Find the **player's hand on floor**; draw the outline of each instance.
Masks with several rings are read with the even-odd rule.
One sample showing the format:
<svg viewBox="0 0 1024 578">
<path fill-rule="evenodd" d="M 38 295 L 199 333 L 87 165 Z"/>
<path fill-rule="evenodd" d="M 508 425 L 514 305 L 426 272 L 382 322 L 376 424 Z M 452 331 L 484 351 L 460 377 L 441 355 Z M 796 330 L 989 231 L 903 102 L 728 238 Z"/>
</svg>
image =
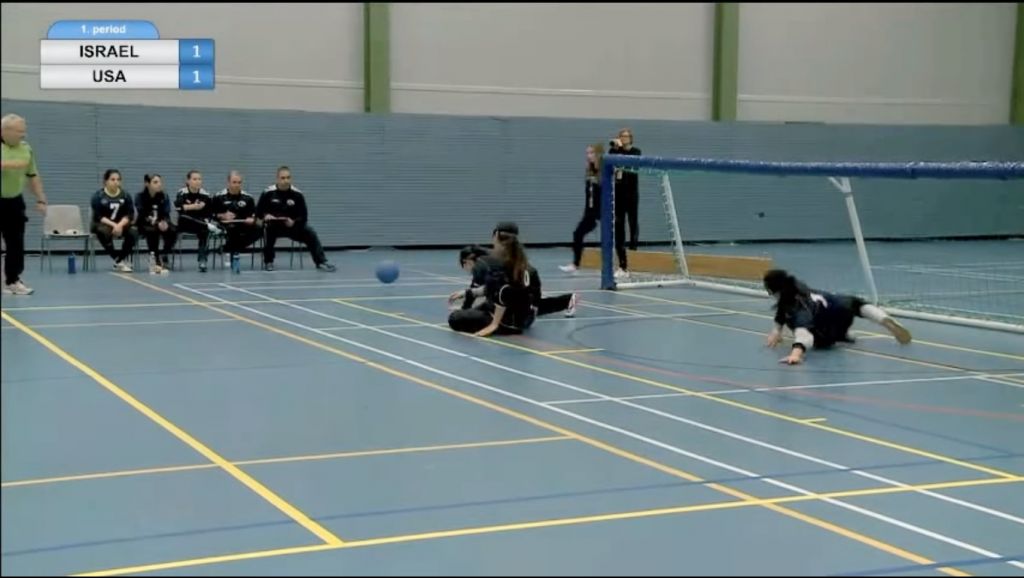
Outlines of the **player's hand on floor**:
<svg viewBox="0 0 1024 578">
<path fill-rule="evenodd" d="M 766 346 L 772 348 L 776 347 L 782 340 L 782 336 L 780 332 L 772 331 L 766 340 Z"/>
<path fill-rule="evenodd" d="M 496 325 L 488 325 L 488 326 L 474 334 L 475 336 L 482 337 L 487 337 L 493 334 L 497 330 L 498 326 Z"/>
<path fill-rule="evenodd" d="M 803 359 L 803 355 L 802 351 L 798 349 L 794 349 L 788 356 L 781 359 L 780 362 L 789 365 L 796 365 L 802 363 Z"/>
</svg>

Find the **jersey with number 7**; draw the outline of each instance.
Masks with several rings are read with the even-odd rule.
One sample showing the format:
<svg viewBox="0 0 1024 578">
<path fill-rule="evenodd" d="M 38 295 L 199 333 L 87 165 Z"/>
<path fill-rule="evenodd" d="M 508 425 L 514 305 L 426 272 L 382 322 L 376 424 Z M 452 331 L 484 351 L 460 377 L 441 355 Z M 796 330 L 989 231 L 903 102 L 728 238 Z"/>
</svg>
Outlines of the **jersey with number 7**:
<svg viewBox="0 0 1024 578">
<path fill-rule="evenodd" d="M 91 205 L 93 212 L 93 221 L 101 224 L 103 216 L 116 223 L 120 222 L 123 218 L 127 217 L 131 220 L 134 219 L 135 210 L 133 201 L 130 195 L 126 194 L 123 190 L 119 190 L 116 195 L 111 195 L 103 189 L 94 194 Z"/>
</svg>

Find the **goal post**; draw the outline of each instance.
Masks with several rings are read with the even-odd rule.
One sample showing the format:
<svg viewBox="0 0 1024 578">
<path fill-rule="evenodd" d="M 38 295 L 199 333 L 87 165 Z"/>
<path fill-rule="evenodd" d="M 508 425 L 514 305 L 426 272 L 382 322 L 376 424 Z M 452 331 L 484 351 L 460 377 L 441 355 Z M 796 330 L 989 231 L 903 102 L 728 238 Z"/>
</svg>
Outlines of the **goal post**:
<svg viewBox="0 0 1024 578">
<path fill-rule="evenodd" d="M 952 179 L 1012 182 L 1014 198 L 1024 202 L 1024 162 L 918 162 L 896 163 L 849 162 L 780 162 L 699 158 L 670 158 L 650 156 L 606 155 L 603 159 L 600 259 L 601 287 L 609 291 L 657 287 L 690 286 L 765 298 L 759 277 L 770 267 L 791 268 L 793 273 L 824 290 L 837 290 L 811 272 L 777 262 L 770 256 L 715 252 L 706 255 L 693 252 L 694 239 L 688 238 L 680 222 L 695 201 L 678 187 L 673 191 L 673 179 L 698 172 L 758 175 L 768 178 L 795 176 L 821 178 L 822 194 L 841 194 L 849 227 L 842 235 L 853 238 L 850 250 L 840 249 L 842 263 L 834 263 L 847 274 L 858 276 L 857 293 L 869 301 L 885 306 L 893 315 L 1024 333 L 1024 243 L 1017 258 L 1004 258 L 985 269 L 970 265 L 970 255 L 956 266 L 922 262 L 872 263 L 880 247 L 868 246 L 855 198 L 855 180 L 870 179 Z M 655 175 L 665 219 L 664 250 L 628 252 L 630 277 L 616 278 L 615 215 L 614 175 L 617 169 Z M 994 236 L 1012 244 L 1013 232 Z M 1024 240 L 1024 217 L 1015 233 Z M 756 252 L 757 245 L 752 243 L 740 249 Z M 921 250 L 944 251 L 940 246 L 926 246 Z M 733 207 L 737 219 L 742 208 Z M 730 219 L 725 208 L 721 219 Z M 590 261 L 598 256 L 591 252 Z"/>
</svg>

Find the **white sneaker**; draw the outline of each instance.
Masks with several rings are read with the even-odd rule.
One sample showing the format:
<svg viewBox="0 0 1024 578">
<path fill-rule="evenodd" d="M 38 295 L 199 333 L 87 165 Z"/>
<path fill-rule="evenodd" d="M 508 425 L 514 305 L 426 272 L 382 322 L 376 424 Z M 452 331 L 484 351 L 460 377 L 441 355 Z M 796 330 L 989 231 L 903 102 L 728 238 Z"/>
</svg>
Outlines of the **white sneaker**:
<svg viewBox="0 0 1024 578">
<path fill-rule="evenodd" d="M 614 276 L 616 279 L 629 278 L 631 274 L 627 271 L 623 269 L 620 268 L 615 271 Z"/>
<path fill-rule="evenodd" d="M 120 261 L 115 263 L 113 267 L 114 271 L 125 273 L 130 273 L 133 271 L 132 267 L 128 262 Z"/>
<path fill-rule="evenodd" d="M 577 272 L 577 268 L 576 266 L 572 264 L 567 264 L 569 265 L 565 265 L 559 266 L 559 269 L 564 272 L 571 273 L 575 273 Z"/>
<path fill-rule="evenodd" d="M 33 289 L 27 286 L 20 280 L 12 284 L 4 284 L 3 294 L 18 295 L 30 295 L 34 293 Z"/>
<path fill-rule="evenodd" d="M 564 313 L 565 317 L 571 318 L 575 316 L 575 315 L 579 300 L 579 293 L 573 293 L 568 306 Z"/>
</svg>

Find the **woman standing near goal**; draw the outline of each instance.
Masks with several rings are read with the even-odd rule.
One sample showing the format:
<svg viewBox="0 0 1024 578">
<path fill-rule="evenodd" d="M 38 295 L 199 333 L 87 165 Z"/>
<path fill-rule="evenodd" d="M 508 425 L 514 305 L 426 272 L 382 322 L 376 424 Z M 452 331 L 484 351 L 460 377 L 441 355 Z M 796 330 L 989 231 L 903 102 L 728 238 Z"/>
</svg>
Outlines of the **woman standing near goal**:
<svg viewBox="0 0 1024 578">
<path fill-rule="evenodd" d="M 782 327 L 789 327 L 794 332 L 794 343 L 790 354 L 779 362 L 792 365 L 801 363 L 807 350 L 813 347 L 828 348 L 838 342 L 854 342 L 853 338 L 847 334 L 857 316 L 868 319 L 886 328 L 902 344 L 908 344 L 912 338 L 910 332 L 879 307 L 869 304 L 859 297 L 813 291 L 806 285 L 784 270 L 770 270 L 763 277 L 764 287 L 776 301 L 775 325 L 767 340 L 768 347 L 776 347 L 781 341 Z"/>
<path fill-rule="evenodd" d="M 560 266 L 561 270 L 567 272 L 576 272 L 580 264 L 582 258 L 584 238 L 596 228 L 601 216 L 601 170 L 604 151 L 603 144 L 594 144 L 587 147 L 586 152 L 585 187 L 585 204 L 583 214 L 573 234 L 573 263 Z"/>
</svg>

